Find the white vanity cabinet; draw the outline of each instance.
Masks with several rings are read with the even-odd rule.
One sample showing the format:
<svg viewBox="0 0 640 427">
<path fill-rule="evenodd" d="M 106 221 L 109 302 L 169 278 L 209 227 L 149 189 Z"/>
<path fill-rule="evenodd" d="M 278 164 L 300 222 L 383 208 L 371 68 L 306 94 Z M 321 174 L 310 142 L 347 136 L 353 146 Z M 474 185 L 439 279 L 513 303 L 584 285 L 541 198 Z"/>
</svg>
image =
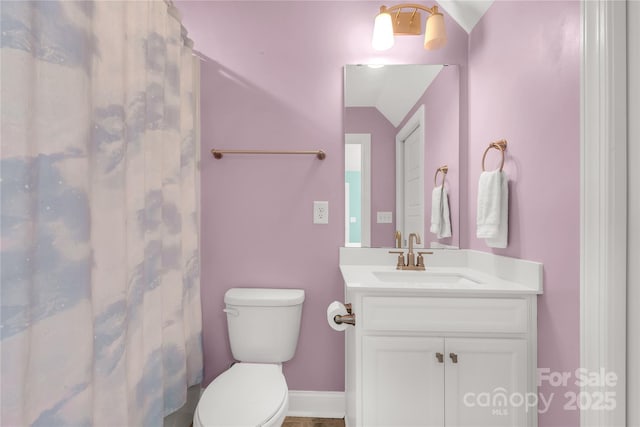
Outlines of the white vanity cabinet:
<svg viewBox="0 0 640 427">
<path fill-rule="evenodd" d="M 346 362 L 347 427 L 461 426 L 533 426 L 537 425 L 536 384 L 536 295 L 480 294 L 409 291 L 396 292 L 347 288 L 346 295 L 356 315 L 356 325 L 347 329 Z"/>
</svg>

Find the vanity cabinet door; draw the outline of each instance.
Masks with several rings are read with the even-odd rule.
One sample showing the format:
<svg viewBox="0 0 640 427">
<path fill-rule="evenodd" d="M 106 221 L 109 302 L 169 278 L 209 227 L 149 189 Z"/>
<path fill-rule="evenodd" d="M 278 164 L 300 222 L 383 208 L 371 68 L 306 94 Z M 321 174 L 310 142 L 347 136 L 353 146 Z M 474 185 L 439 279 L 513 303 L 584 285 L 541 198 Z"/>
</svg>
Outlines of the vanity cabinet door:
<svg viewBox="0 0 640 427">
<path fill-rule="evenodd" d="M 427 337 L 371 336 L 363 336 L 362 394 L 363 410 L 362 425 L 368 427 L 444 426 L 444 361 L 440 362 L 439 358 L 444 348 L 444 338 Z"/>
<path fill-rule="evenodd" d="M 445 387 L 445 416 L 448 426 L 505 426 L 514 427 L 527 425 L 526 399 L 527 387 L 527 344 L 525 339 L 457 338 L 446 338 L 445 343 L 446 382 Z M 527 410 L 532 411 L 538 410 L 536 406 Z"/>
</svg>

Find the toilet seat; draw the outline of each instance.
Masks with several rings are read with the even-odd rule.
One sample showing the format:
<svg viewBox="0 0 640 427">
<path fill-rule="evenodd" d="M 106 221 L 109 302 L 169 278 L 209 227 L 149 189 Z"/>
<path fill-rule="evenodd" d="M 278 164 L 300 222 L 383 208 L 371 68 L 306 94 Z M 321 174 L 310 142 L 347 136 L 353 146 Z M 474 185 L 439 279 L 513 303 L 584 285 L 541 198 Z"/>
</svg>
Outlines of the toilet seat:
<svg viewBox="0 0 640 427">
<path fill-rule="evenodd" d="M 203 392 L 195 412 L 194 426 L 208 427 L 219 426 L 229 427 L 233 426 L 254 427 L 269 425 L 272 419 L 284 415 L 288 406 L 288 391 L 286 382 L 280 365 L 274 364 L 246 363 L 237 363 L 217 377 Z"/>
</svg>

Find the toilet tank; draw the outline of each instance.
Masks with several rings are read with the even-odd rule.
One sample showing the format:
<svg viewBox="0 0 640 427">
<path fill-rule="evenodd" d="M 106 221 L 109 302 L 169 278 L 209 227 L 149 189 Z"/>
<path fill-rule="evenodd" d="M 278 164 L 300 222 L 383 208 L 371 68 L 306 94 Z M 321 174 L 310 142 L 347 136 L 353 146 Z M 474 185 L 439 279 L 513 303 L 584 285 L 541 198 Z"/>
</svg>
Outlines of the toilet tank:
<svg viewBox="0 0 640 427">
<path fill-rule="evenodd" d="M 224 298 L 231 349 L 234 358 L 241 362 L 268 363 L 280 363 L 290 360 L 294 355 L 297 345 L 299 335 L 302 306 L 304 299 L 304 291 L 297 289 L 268 289 L 246 288 L 232 288 L 227 291 Z"/>
</svg>

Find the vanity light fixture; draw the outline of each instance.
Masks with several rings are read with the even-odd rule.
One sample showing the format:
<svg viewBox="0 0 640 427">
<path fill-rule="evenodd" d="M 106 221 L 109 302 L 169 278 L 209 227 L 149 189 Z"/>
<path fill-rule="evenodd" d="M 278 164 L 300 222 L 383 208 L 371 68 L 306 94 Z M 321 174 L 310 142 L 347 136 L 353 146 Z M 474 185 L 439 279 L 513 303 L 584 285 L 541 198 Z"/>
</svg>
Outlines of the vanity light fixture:
<svg viewBox="0 0 640 427">
<path fill-rule="evenodd" d="M 372 43 L 373 48 L 377 50 L 386 50 L 392 47 L 394 43 L 394 35 L 421 35 L 421 16 L 419 10 L 429 13 L 426 22 L 424 48 L 428 50 L 433 50 L 441 48 L 445 45 L 447 40 L 443 15 L 438 9 L 436 5 L 430 8 L 418 4 L 410 3 L 405 4 L 400 4 L 389 7 L 383 6 L 380 7 L 380 12 L 375 19 Z M 402 9 L 413 9 L 413 11 L 403 12 Z"/>
</svg>

